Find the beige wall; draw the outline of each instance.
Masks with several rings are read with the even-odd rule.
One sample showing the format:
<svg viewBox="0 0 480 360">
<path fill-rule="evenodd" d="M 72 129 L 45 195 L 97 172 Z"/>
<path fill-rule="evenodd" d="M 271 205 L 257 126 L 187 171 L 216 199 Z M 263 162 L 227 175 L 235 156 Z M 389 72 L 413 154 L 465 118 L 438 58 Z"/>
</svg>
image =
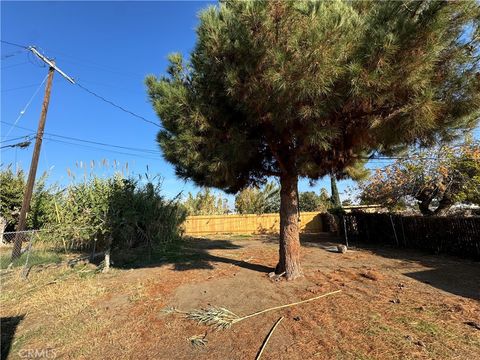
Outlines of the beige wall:
<svg viewBox="0 0 480 360">
<path fill-rule="evenodd" d="M 245 215 L 236 215 L 220 215 L 188 216 L 184 225 L 186 235 L 193 235 L 232 234 L 264 234 L 279 233 L 279 214 L 269 214 L 255 215 L 251 214 Z M 323 231 L 321 214 L 317 212 L 302 212 L 300 215 L 300 226 L 301 232 L 310 233 L 317 233 Z"/>
</svg>

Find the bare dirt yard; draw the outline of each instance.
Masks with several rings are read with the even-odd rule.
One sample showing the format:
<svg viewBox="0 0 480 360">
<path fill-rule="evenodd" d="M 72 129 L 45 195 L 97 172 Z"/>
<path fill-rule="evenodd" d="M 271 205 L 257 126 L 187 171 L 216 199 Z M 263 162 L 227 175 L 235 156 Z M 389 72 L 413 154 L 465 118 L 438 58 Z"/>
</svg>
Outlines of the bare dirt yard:
<svg viewBox="0 0 480 360">
<path fill-rule="evenodd" d="M 277 245 L 274 237 L 241 237 L 225 236 L 186 240 L 180 250 L 149 263 L 117 266 L 107 273 L 98 273 L 92 265 L 86 264 L 73 267 L 33 267 L 26 282 L 19 277 L 20 270 L 2 273 L 1 309 L 2 324 L 2 358 L 29 358 L 29 350 L 49 349 L 44 355 L 64 359 L 254 359 L 271 327 L 281 316 L 285 317 L 274 332 L 263 353 L 263 359 L 478 359 L 480 352 L 480 296 L 480 263 L 455 258 L 422 254 L 418 251 L 387 248 L 354 248 L 345 254 L 329 251 L 331 243 L 319 234 L 304 237 L 302 253 L 304 277 L 292 282 L 271 280 L 267 275 L 277 261 Z M 337 294 L 293 307 L 270 312 L 234 324 L 230 329 L 217 331 L 204 325 L 199 325 L 179 315 L 161 311 L 173 306 L 183 311 L 214 306 L 226 308 L 239 315 L 245 315 L 262 309 L 306 299 L 335 290 L 343 290 Z M 188 339 L 195 335 L 206 336 L 206 346 L 193 346 Z"/>
</svg>

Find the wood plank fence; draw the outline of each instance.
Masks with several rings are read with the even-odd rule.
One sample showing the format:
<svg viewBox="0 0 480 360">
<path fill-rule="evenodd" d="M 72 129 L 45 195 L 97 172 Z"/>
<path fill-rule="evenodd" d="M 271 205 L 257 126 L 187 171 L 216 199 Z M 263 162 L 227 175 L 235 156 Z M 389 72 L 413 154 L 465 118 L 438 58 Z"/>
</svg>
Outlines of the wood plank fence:
<svg viewBox="0 0 480 360">
<path fill-rule="evenodd" d="M 192 236 L 222 234 L 275 234 L 279 232 L 280 217 L 278 213 L 273 214 L 263 214 L 259 215 L 251 214 L 241 215 L 237 214 L 227 215 L 213 215 L 191 216 L 187 217 L 184 226 L 185 234 Z M 317 233 L 325 231 L 322 222 L 322 214 L 317 212 L 300 212 L 300 231 L 304 233 Z"/>
</svg>

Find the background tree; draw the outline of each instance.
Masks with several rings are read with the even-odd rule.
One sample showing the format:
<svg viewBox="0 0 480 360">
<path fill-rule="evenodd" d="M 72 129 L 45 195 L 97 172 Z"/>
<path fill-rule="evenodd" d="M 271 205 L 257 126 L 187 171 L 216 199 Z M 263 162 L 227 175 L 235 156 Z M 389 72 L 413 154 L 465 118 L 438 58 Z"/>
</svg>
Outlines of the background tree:
<svg viewBox="0 0 480 360">
<path fill-rule="evenodd" d="M 306 192 L 301 192 L 299 195 L 299 210 L 308 212 L 315 211 L 320 208 L 320 197 L 313 191 L 308 191 Z"/>
<path fill-rule="evenodd" d="M 228 204 L 227 200 L 220 195 L 217 195 L 208 188 L 205 188 L 200 191 L 194 196 L 190 193 L 188 194 L 187 198 L 183 203 L 188 215 L 216 215 L 227 214 L 229 211 Z"/>
<path fill-rule="evenodd" d="M 443 215 L 447 213 L 451 206 L 457 203 L 471 203 L 480 205 L 480 143 L 471 141 L 459 146 L 451 145 L 445 145 L 425 150 L 421 150 L 405 158 L 397 160 L 392 164 L 377 172 L 367 181 L 360 183 L 360 198 L 364 204 L 382 204 L 392 209 L 401 208 L 409 204 L 416 204 L 423 215 Z"/>
<path fill-rule="evenodd" d="M 341 208 L 342 206 L 337 186 L 335 177 L 331 176 L 330 178 L 331 184 L 331 201 L 333 208 Z"/>
<path fill-rule="evenodd" d="M 269 181 L 263 188 L 249 187 L 242 190 L 235 197 L 235 208 L 237 213 L 242 214 L 252 214 L 275 213 L 279 211 L 280 207 L 280 188 L 274 183 Z"/>
<path fill-rule="evenodd" d="M 25 185 L 25 176 L 22 170 L 16 172 L 12 171 L 10 165 L 8 168 L 4 169 L 0 172 L 0 214 L 6 221 L 6 231 L 13 231 L 18 220 L 18 217 L 22 202 Z"/>
<path fill-rule="evenodd" d="M 275 271 L 291 279 L 300 276 L 297 186 L 299 178 L 319 179 L 329 174 L 339 179 L 348 176 L 349 170 L 373 152 L 392 153 L 411 143 L 431 144 L 437 137 L 450 138 L 461 128 L 471 128 L 478 121 L 480 96 L 479 57 L 479 4 L 474 0 L 457 2 L 431 1 L 426 2 L 398 1 L 381 2 L 359 1 L 225 1 L 200 13 L 196 45 L 187 62 L 179 54 L 171 55 L 166 77 L 149 76 L 146 81 L 150 98 L 163 126 L 157 137 L 165 158 L 175 166 L 177 177 L 192 180 L 202 186 L 212 186 L 234 193 L 246 187 L 263 185 L 269 176 L 279 177 L 281 188 L 279 261 Z"/>
<path fill-rule="evenodd" d="M 22 202 L 26 181 L 25 174 L 22 169 L 13 171 L 10 165 L 0 171 L 0 216 L 6 220 L 6 231 L 15 231 Z M 35 186 L 28 218 L 27 221 L 27 229 L 41 229 L 49 220 L 49 213 L 53 211 L 54 196 L 53 189 L 46 188 L 45 182 L 47 178 L 47 173 L 44 173 L 37 181 Z"/>
<path fill-rule="evenodd" d="M 331 199 L 326 189 L 322 187 L 320 194 L 316 194 L 316 193 L 312 191 L 302 192 L 299 195 L 299 207 L 300 211 L 312 211 L 325 212 L 332 207 Z"/>
</svg>

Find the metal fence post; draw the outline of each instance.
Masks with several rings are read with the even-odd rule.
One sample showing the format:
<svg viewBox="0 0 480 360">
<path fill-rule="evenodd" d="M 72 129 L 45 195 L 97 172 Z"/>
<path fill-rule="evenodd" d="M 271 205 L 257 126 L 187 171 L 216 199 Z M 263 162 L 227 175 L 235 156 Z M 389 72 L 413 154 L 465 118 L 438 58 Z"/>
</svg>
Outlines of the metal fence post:
<svg viewBox="0 0 480 360">
<path fill-rule="evenodd" d="M 394 235 L 396 242 L 397 248 L 399 245 L 399 243 L 396 231 L 393 220 L 391 213 L 389 216 L 390 218 L 391 224 L 393 229 Z"/>
<path fill-rule="evenodd" d="M 22 278 L 25 279 L 27 278 L 29 272 L 28 268 L 28 264 L 31 251 L 32 251 L 33 243 L 33 236 L 31 236 L 27 250 L 26 249 L 27 254 L 26 259 L 23 270 L 22 271 Z"/>
<path fill-rule="evenodd" d="M 349 247 L 347 231 L 345 215 L 342 215 L 343 222 L 344 228 L 345 241 L 346 243 L 347 248 Z"/>
</svg>

